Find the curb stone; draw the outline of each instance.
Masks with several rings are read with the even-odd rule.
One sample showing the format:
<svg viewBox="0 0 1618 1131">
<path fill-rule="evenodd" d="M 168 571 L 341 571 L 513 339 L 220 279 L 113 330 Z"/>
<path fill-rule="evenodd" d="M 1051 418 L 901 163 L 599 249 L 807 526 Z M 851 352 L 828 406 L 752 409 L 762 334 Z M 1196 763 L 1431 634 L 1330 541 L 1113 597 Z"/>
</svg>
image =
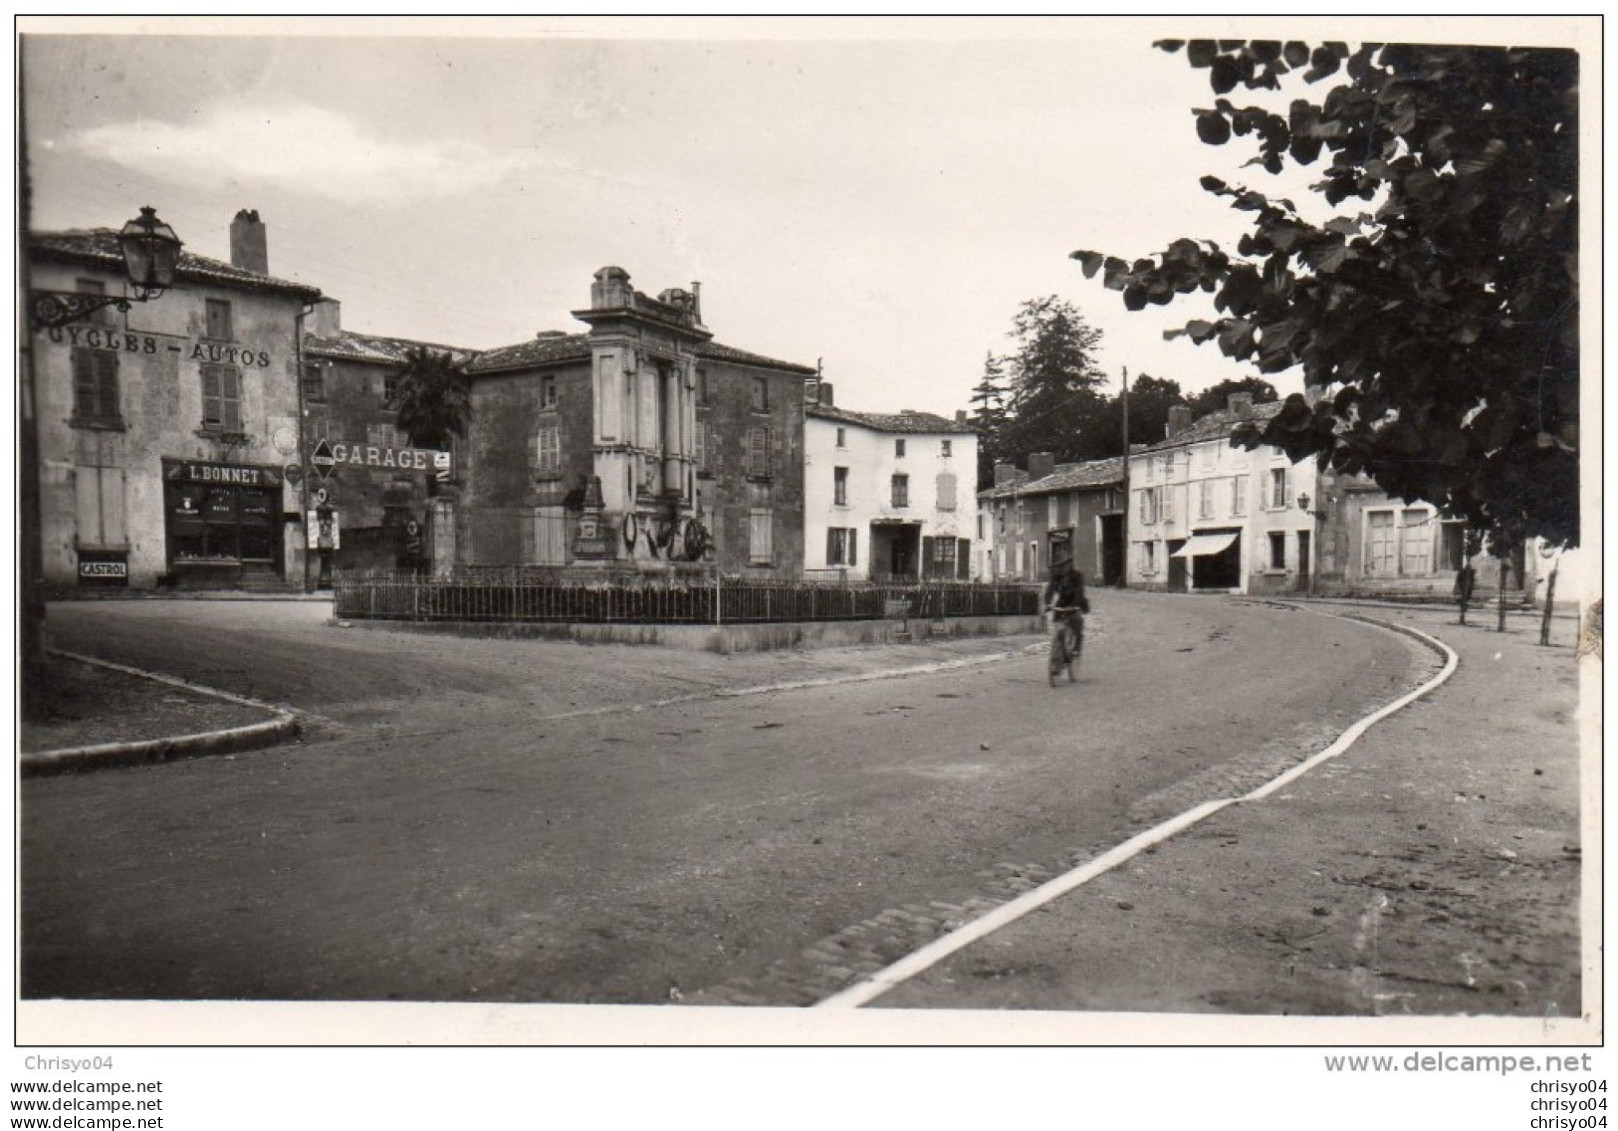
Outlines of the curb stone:
<svg viewBox="0 0 1618 1131">
<path fill-rule="evenodd" d="M 223 754 L 275 745 L 298 736 L 300 725 L 295 713 L 268 703 L 203 686 L 179 679 L 79 654 L 50 649 L 51 653 L 71 660 L 182 688 L 196 693 L 267 711 L 274 716 L 266 721 L 206 732 L 154 739 L 109 743 L 19 754 L 19 772 L 23 777 L 117 766 L 171 761 L 186 758 Z"/>
</svg>

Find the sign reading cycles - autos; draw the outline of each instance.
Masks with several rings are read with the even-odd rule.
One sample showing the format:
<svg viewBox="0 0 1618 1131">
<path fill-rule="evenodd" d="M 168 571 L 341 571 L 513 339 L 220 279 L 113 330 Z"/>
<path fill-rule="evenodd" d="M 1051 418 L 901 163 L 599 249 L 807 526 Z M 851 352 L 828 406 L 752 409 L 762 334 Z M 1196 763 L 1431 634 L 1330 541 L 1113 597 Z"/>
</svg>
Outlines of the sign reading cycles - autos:
<svg viewBox="0 0 1618 1131">
<path fill-rule="evenodd" d="M 105 328 L 71 326 L 50 328 L 46 333 L 52 343 L 95 349 L 114 350 L 132 354 L 155 355 L 165 352 L 183 354 L 194 361 L 240 365 L 247 368 L 267 368 L 272 361 L 269 353 L 226 344 L 175 339 L 168 335 L 130 332 Z M 189 351 L 182 343 L 189 342 Z"/>
</svg>

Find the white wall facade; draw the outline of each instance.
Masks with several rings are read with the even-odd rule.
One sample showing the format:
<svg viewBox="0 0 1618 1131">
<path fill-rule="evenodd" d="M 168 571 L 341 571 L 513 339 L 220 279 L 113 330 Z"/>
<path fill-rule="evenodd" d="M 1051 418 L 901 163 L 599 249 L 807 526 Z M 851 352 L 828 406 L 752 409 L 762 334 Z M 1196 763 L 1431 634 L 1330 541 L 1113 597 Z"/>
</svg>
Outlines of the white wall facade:
<svg viewBox="0 0 1618 1131">
<path fill-rule="evenodd" d="M 889 561 L 873 561 L 873 548 L 882 544 L 872 528 L 919 526 L 920 538 L 948 538 L 968 541 L 969 576 L 978 577 L 976 481 L 977 437 L 972 433 L 892 432 L 851 420 L 820 417 L 810 411 L 805 418 L 805 576 L 862 580 L 888 572 Z M 908 500 L 901 505 L 894 500 L 894 476 L 906 476 Z M 839 542 L 844 548 L 851 536 L 855 546 L 852 563 L 845 550 L 837 561 Z M 840 502 L 837 492 L 838 468 L 846 485 Z M 917 562 L 919 573 L 926 574 L 927 562 Z M 829 531 L 854 532 L 834 537 Z"/>
</svg>

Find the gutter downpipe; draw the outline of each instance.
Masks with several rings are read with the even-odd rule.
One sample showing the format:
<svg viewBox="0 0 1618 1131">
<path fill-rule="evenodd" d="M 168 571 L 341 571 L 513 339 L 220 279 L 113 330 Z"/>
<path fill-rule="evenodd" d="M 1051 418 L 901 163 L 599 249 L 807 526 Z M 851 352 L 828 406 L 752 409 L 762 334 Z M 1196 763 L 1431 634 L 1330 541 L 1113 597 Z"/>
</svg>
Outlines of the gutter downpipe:
<svg viewBox="0 0 1618 1131">
<path fill-rule="evenodd" d="M 299 527 L 302 532 L 303 589 L 306 594 L 313 592 L 309 543 L 309 480 L 311 471 L 309 446 L 307 440 L 307 408 L 305 400 L 304 373 L 304 319 L 317 308 L 314 302 L 304 304 L 295 318 L 295 378 L 297 391 L 299 452 L 302 472 L 300 482 L 300 515 Z"/>
</svg>

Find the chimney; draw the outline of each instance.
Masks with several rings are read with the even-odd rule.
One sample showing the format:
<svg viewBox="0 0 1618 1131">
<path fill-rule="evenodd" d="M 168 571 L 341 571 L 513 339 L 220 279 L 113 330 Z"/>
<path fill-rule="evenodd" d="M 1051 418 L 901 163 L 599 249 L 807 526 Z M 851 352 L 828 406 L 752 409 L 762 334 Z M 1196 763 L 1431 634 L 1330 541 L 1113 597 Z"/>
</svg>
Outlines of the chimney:
<svg viewBox="0 0 1618 1131">
<path fill-rule="evenodd" d="M 834 407 L 834 393 L 832 384 L 823 380 L 819 382 L 818 391 L 818 404 L 825 407 Z"/>
<path fill-rule="evenodd" d="M 234 267 L 259 275 L 268 275 L 266 226 L 260 221 L 257 210 L 239 210 L 233 220 L 230 229 L 230 261 Z"/>
<path fill-rule="evenodd" d="M 1188 405 L 1176 404 L 1169 407 L 1166 428 L 1166 436 L 1172 438 L 1190 427 L 1192 420 L 1192 408 Z"/>
<path fill-rule="evenodd" d="M 1009 462 L 999 461 L 994 464 L 994 485 L 997 487 L 1005 485 L 1013 480 L 1016 470 L 1015 466 Z"/>
<path fill-rule="evenodd" d="M 306 324 L 308 331 L 317 336 L 325 338 L 335 337 L 341 333 L 340 301 L 330 298 L 322 298 L 316 302 L 314 309 Z"/>
<path fill-rule="evenodd" d="M 1234 419 L 1244 420 L 1249 418 L 1252 414 L 1253 403 L 1251 392 L 1229 393 L 1227 404 L 1230 416 Z"/>
<path fill-rule="evenodd" d="M 967 423 L 967 412 L 963 409 L 957 409 L 955 412 L 955 421 L 960 424 L 964 424 Z"/>
<path fill-rule="evenodd" d="M 1037 480 L 1053 474 L 1055 466 L 1054 454 L 1047 452 L 1039 452 L 1028 455 L 1028 473 L 1030 480 Z"/>
<path fill-rule="evenodd" d="M 692 314 L 693 320 L 696 325 L 702 325 L 701 306 L 700 307 L 701 281 L 693 281 L 691 285 L 692 305 Z"/>
</svg>

